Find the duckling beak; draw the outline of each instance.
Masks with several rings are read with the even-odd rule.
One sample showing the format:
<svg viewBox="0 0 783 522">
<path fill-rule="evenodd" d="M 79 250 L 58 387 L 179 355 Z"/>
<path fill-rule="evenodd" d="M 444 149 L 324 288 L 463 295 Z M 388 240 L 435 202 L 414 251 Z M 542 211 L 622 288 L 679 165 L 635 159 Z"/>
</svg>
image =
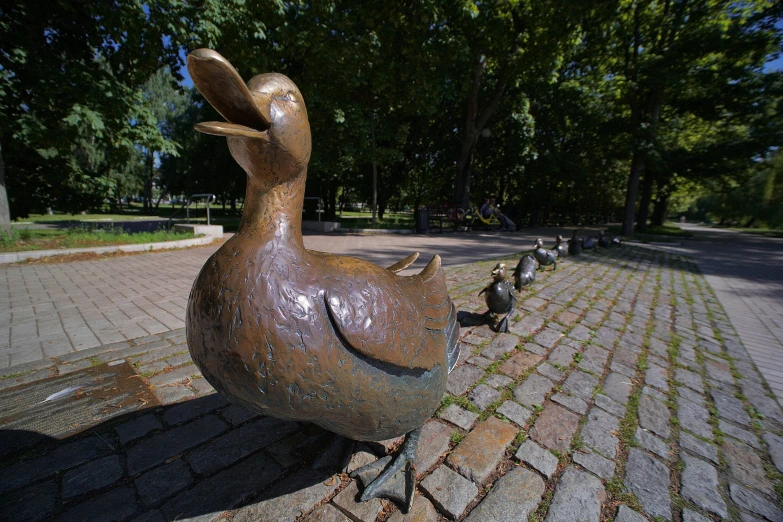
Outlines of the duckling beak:
<svg viewBox="0 0 783 522">
<path fill-rule="evenodd" d="M 222 55 L 211 49 L 197 49 L 187 56 L 187 67 L 195 86 L 206 99 L 220 114 L 226 118 L 227 122 L 202 122 L 193 126 L 197 131 L 212 135 L 227 136 L 239 136 L 255 138 L 261 138 L 271 126 L 271 117 L 270 113 L 271 97 L 260 93 L 251 93 L 237 71 Z"/>
</svg>

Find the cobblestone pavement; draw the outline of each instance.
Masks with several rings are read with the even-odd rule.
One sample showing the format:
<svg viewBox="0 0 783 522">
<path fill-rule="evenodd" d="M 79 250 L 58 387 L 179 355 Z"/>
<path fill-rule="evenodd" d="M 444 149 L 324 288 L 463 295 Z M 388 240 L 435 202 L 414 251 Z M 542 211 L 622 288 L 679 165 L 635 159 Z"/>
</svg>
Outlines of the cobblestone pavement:
<svg viewBox="0 0 783 522">
<path fill-rule="evenodd" d="M 686 242 L 674 250 L 690 255 L 697 261 L 707 280 L 727 313 L 746 349 L 780 402 L 783 398 L 783 238 L 773 238 L 693 225 L 682 225 L 685 229 L 695 234 L 695 238 Z"/>
<path fill-rule="evenodd" d="M 111 343 L 127 341 L 184 327 L 185 306 L 192 283 L 201 267 L 218 246 L 98 260 L 51 264 L 21 265 L 0 265 L 0 369 L 33 362 Z M 539 229 L 516 234 L 496 233 L 473 233 L 416 235 L 305 235 L 305 246 L 311 249 L 361 257 L 383 265 L 389 265 L 415 251 L 421 252 L 421 259 L 413 266 L 420 271 L 436 252 L 451 266 L 489 258 L 511 251 L 529 249 L 538 234 L 550 241 L 561 231 L 554 229 Z"/>
<path fill-rule="evenodd" d="M 508 334 L 499 334 L 479 320 L 486 307 L 476 295 L 487 282 L 494 260 L 447 269 L 449 289 L 461 313 L 463 356 L 450 377 L 442 407 L 424 427 L 416 463 L 420 481 L 412 514 L 404 518 L 388 500 L 356 503 L 357 484 L 345 474 L 312 471 L 313 460 L 330 441 L 329 434 L 312 426 L 260 417 L 229 404 L 213 392 L 189 360 L 181 330 L 62 356 L 49 363 L 36 363 L 0 381 L 1 448 L 13 447 L 0 467 L 0 509 L 4 520 L 66 520 L 399 521 L 403 520 L 678 521 L 732 520 L 745 522 L 783 520 L 783 415 L 722 307 L 692 260 L 669 252 L 626 246 L 568 259 L 523 292 Z M 45 402 L 46 394 L 88 372 L 91 379 L 110 379 L 93 389 L 117 388 L 120 395 L 133 384 L 110 384 L 127 370 L 126 382 L 142 383 L 153 395 L 134 405 L 104 397 L 102 391 L 83 391 Z M 348 467 L 353 470 L 395 451 L 401 440 L 358 445 Z M 84 400 L 106 401 L 89 427 L 65 425 L 68 410 Z M 37 420 L 13 412 L 13 397 L 32 397 L 36 408 L 49 408 L 39 416 L 64 421 L 34 432 Z M 59 435 L 69 430 L 84 430 L 78 435 Z"/>
</svg>

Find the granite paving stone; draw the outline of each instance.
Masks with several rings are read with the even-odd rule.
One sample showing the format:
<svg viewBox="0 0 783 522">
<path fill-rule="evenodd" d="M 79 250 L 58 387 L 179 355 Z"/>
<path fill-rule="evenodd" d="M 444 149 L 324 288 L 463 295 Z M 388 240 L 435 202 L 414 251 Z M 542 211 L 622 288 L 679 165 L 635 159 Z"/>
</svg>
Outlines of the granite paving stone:
<svg viewBox="0 0 783 522">
<path fill-rule="evenodd" d="M 666 442 L 655 435 L 641 428 L 636 428 L 635 437 L 642 447 L 666 460 L 669 458 L 669 447 Z"/>
<path fill-rule="evenodd" d="M 780 507 L 769 501 L 760 494 L 738 484 L 731 482 L 729 488 L 731 498 L 739 507 L 759 515 L 772 522 L 783 522 L 783 512 Z"/>
<path fill-rule="evenodd" d="M 252 480 L 246 480 L 254 491 L 262 491 L 261 498 L 255 502 L 239 509 L 233 515 L 232 522 L 257 522 L 261 520 L 267 520 L 279 522 L 292 522 L 311 510 L 318 504 L 331 496 L 340 485 L 340 480 L 336 477 L 331 478 L 323 473 L 317 474 L 312 470 L 304 469 L 283 481 L 265 490 L 266 477 L 262 476 L 266 468 L 261 468 L 257 473 L 248 468 L 247 472 L 254 475 L 261 474 L 260 478 L 253 475 Z M 230 481 L 235 479 L 236 474 L 231 474 L 225 490 L 223 484 L 216 484 L 221 494 L 229 493 L 231 485 Z M 228 498 L 228 503 L 234 503 L 233 499 L 242 496 L 245 486 L 240 484 L 238 494 Z M 228 472 L 222 472 L 209 480 L 215 479 Z"/>
<path fill-rule="evenodd" d="M 588 406 L 585 401 L 577 397 L 561 393 L 557 393 L 551 397 L 552 401 L 562 405 L 575 412 L 583 415 L 587 412 Z"/>
<path fill-rule="evenodd" d="M 745 426 L 750 426 L 750 418 L 746 412 L 741 401 L 731 394 L 714 388 L 710 390 L 710 394 L 718 411 L 719 416 Z"/>
<path fill-rule="evenodd" d="M 450 519 L 454 520 L 463 514 L 467 506 L 478 494 L 478 489 L 474 483 L 442 464 L 437 468 L 420 483 L 421 488 L 425 491 L 436 507 Z"/>
<path fill-rule="evenodd" d="M 595 405 L 600 408 L 616 417 L 621 418 L 625 416 L 625 407 L 621 404 L 613 400 L 604 394 L 599 393 L 594 396 Z"/>
<path fill-rule="evenodd" d="M 190 448 L 205 442 L 222 432 L 227 428 L 226 424 L 213 414 L 159 434 L 145 440 L 129 449 L 127 455 L 127 470 L 130 475 L 135 475 L 161 463 L 168 458 L 176 455 Z"/>
<path fill-rule="evenodd" d="M 465 522 L 514 522 L 527 519 L 537 508 L 545 490 L 544 481 L 537 475 L 529 470 L 519 467 L 512 469 L 497 481 L 490 492 L 468 516 Z"/>
<path fill-rule="evenodd" d="M 563 384 L 562 389 L 570 394 L 585 400 L 591 400 L 594 388 L 598 383 L 598 378 L 581 371 L 573 371 L 568 377 Z"/>
<path fill-rule="evenodd" d="M 731 437 L 733 437 L 747 444 L 756 449 L 761 449 L 761 445 L 756 435 L 752 432 L 737 426 L 720 418 L 718 422 L 718 428 L 725 434 Z"/>
<path fill-rule="evenodd" d="M 458 396 L 463 394 L 472 386 L 484 375 L 484 371 L 480 368 L 468 364 L 456 367 L 449 375 L 447 383 L 447 389 L 448 393 Z"/>
<path fill-rule="evenodd" d="M 485 421 L 477 425 L 457 446 L 447 458 L 447 462 L 464 476 L 477 483 L 482 483 L 495 469 L 504 455 L 506 447 L 514 440 L 518 430 L 511 424 L 494 417 L 490 417 Z"/>
<path fill-rule="evenodd" d="M 665 439 L 669 438 L 670 433 L 669 418 L 670 414 L 668 409 L 664 403 L 647 395 L 643 394 L 640 398 L 638 407 L 639 421 L 641 427 L 654 433 Z"/>
<path fill-rule="evenodd" d="M 683 522 L 711 522 L 711 520 L 700 514 L 690 509 L 685 508 L 683 511 Z"/>
<path fill-rule="evenodd" d="M 583 359 L 579 362 L 578 367 L 581 369 L 593 372 L 600 375 L 603 371 L 605 365 L 611 352 L 593 345 L 589 345 L 583 352 Z"/>
<path fill-rule="evenodd" d="M 551 328 L 545 328 L 534 337 L 534 342 L 546 348 L 552 348 L 563 336 L 563 334 Z"/>
<path fill-rule="evenodd" d="M 423 495 L 417 494 L 414 499 L 413 505 L 409 513 L 404 515 L 399 511 L 394 512 L 387 522 L 428 522 L 434 520 L 438 520 L 439 516 L 437 510 L 427 498 Z"/>
<path fill-rule="evenodd" d="M 196 418 L 204 415 L 224 406 L 228 406 L 228 401 L 221 395 L 215 393 L 206 396 L 196 401 L 191 401 L 173 406 L 166 411 L 163 416 L 163 420 L 169 425 L 176 425 Z"/>
<path fill-rule="evenodd" d="M 768 432 L 763 435 L 764 440 L 767 444 L 769 449 L 769 453 L 772 461 L 779 472 L 783 472 L 783 438 L 773 433 Z"/>
<path fill-rule="evenodd" d="M 543 327 L 545 320 L 541 317 L 533 315 L 526 315 L 519 321 L 509 326 L 509 331 L 523 338 L 531 335 Z"/>
<path fill-rule="evenodd" d="M 12 494 L 0 497 L 0 511 L 3 515 L 3 520 L 10 522 L 35 521 L 43 520 L 55 511 L 58 491 L 58 481 L 52 480 L 24 488 Z"/>
<path fill-rule="evenodd" d="M 624 505 L 621 505 L 618 510 L 617 516 L 615 517 L 614 522 L 647 522 L 646 518 L 637 512 Z"/>
<path fill-rule="evenodd" d="M 593 451 L 588 448 L 584 448 L 573 452 L 573 461 L 599 477 L 606 480 L 610 479 L 614 476 L 616 466 L 614 461 L 606 458 Z"/>
<path fill-rule="evenodd" d="M 501 393 L 497 390 L 485 384 L 480 384 L 467 394 L 468 399 L 477 407 L 481 410 L 484 410 L 492 404 L 500 399 Z"/>
<path fill-rule="evenodd" d="M 539 405 L 543 403 L 546 395 L 551 390 L 554 385 L 552 381 L 544 377 L 534 373 L 527 377 L 514 391 L 514 397 L 517 403 L 530 407 L 537 404 Z"/>
<path fill-rule="evenodd" d="M 629 451 L 624 482 L 627 488 L 636 496 L 646 513 L 654 517 L 662 517 L 667 520 L 672 520 L 671 503 L 669 493 L 670 481 L 668 468 L 654 457 L 636 448 L 631 448 Z"/>
<path fill-rule="evenodd" d="M 138 508 L 137 501 L 132 487 L 119 487 L 80 503 L 55 519 L 58 522 L 69 522 L 78 520 L 101 521 L 121 520 L 134 514 Z"/>
<path fill-rule="evenodd" d="M 626 376 L 615 372 L 609 374 L 602 385 L 602 389 L 603 393 L 613 400 L 623 405 L 627 404 L 631 392 L 632 386 L 631 382 L 628 376 Z"/>
<path fill-rule="evenodd" d="M 574 348 L 561 343 L 561 344 L 554 348 L 548 356 L 548 362 L 553 365 L 563 367 L 568 367 L 573 361 L 573 355 L 579 352 Z"/>
<path fill-rule="evenodd" d="M 432 420 L 426 423 L 422 429 L 419 440 L 419 444 L 415 461 L 417 473 L 420 477 L 430 470 L 448 450 L 451 436 L 453 431 L 448 425 Z"/>
<path fill-rule="evenodd" d="M 525 426 L 525 425 L 532 415 L 531 411 L 512 401 L 506 401 L 495 411 L 498 413 L 503 415 L 520 426 Z"/>
<path fill-rule="evenodd" d="M 685 429 L 699 436 L 712 440 L 713 436 L 712 431 L 712 427 L 709 423 L 709 413 L 706 408 L 681 397 L 678 397 L 678 407 L 677 416 L 681 426 Z"/>
<path fill-rule="evenodd" d="M 514 351 L 520 339 L 515 335 L 506 333 L 500 333 L 494 337 L 492 341 L 485 347 L 481 350 L 481 355 L 490 360 L 497 360 L 507 353 Z"/>
<path fill-rule="evenodd" d="M 455 404 L 451 404 L 446 409 L 441 412 L 440 417 L 445 420 L 465 430 L 470 430 L 473 426 L 478 418 L 478 414 L 471 412 L 460 407 Z"/>
<path fill-rule="evenodd" d="M 241 406 L 235 404 L 231 404 L 220 412 L 221 417 L 227 421 L 233 426 L 237 426 L 245 422 L 261 416 L 257 413 L 249 410 Z"/>
<path fill-rule="evenodd" d="M 325 504 L 312 511 L 302 522 L 351 522 L 351 519 L 347 518 L 338 508 L 331 504 Z"/>
<path fill-rule="evenodd" d="M 547 448 L 563 452 L 567 451 L 570 446 L 572 438 L 578 427 L 580 416 L 571 412 L 566 409 L 555 404 L 549 404 L 539 416 L 530 431 L 531 438 L 540 444 Z"/>
<path fill-rule="evenodd" d="M 728 517 L 728 512 L 726 504 L 719 492 L 718 474 L 714 467 L 698 458 L 684 453 L 680 455 L 685 465 L 681 477 L 681 491 L 683 497 L 703 509 L 724 518 Z"/>
<path fill-rule="evenodd" d="M 556 382 L 560 381 L 564 377 L 565 373 L 548 363 L 543 363 L 537 367 L 537 372 L 542 375 Z"/>
<path fill-rule="evenodd" d="M 123 473 L 123 469 L 120 463 L 119 456 L 115 454 L 95 460 L 72 470 L 66 473 L 62 480 L 62 498 L 68 498 L 106 487 L 114 483 L 122 477 Z"/>
<path fill-rule="evenodd" d="M 177 459 L 172 462 L 165 464 L 154 469 L 137 477 L 135 481 L 135 485 L 141 499 L 146 505 L 153 505 L 162 500 L 184 489 L 193 483 L 194 479 L 184 459 Z"/>
<path fill-rule="evenodd" d="M 154 430 L 159 429 L 163 427 L 160 421 L 152 414 L 146 414 L 120 425 L 115 428 L 120 440 L 123 445 L 143 437 Z"/>
<path fill-rule="evenodd" d="M 591 522 L 599 522 L 601 506 L 606 501 L 606 495 L 604 487 L 600 480 L 594 476 L 569 466 L 563 474 L 558 482 L 549 510 L 546 517 L 546 522 L 572 522 L 576 521 Z"/>
<path fill-rule="evenodd" d="M 202 475 L 209 475 L 240 460 L 254 452 L 291 434 L 298 429 L 298 425 L 294 422 L 265 417 L 215 438 L 208 443 L 192 451 L 188 457 L 188 462 L 195 473 Z"/>
<path fill-rule="evenodd" d="M 675 368 L 675 380 L 700 393 L 704 393 L 704 386 L 700 375 L 691 371 L 681 368 Z"/>
<path fill-rule="evenodd" d="M 587 421 L 583 427 L 581 433 L 583 442 L 590 446 L 606 457 L 614 459 L 616 457 L 619 440 L 615 434 L 619 429 L 619 422 L 617 418 L 597 408 L 593 408 L 589 413 L 587 417 Z"/>
<path fill-rule="evenodd" d="M 382 502 L 378 499 L 372 499 L 365 502 L 358 502 L 359 491 L 357 483 L 353 481 L 344 489 L 335 496 L 332 501 L 341 511 L 349 515 L 352 520 L 363 522 L 374 522 L 377 517 L 383 508 Z"/>
<path fill-rule="evenodd" d="M 645 382 L 649 385 L 664 391 L 668 391 L 668 377 L 667 370 L 662 367 L 654 365 L 650 365 L 645 373 Z"/>
<path fill-rule="evenodd" d="M 775 496 L 774 488 L 772 483 L 766 475 L 761 458 L 748 446 L 739 442 L 729 439 L 725 439 L 723 445 L 723 455 L 728 465 L 730 475 L 738 482 L 756 489 L 766 494 L 771 497 Z"/>
<path fill-rule="evenodd" d="M 498 367 L 498 371 L 514 379 L 521 377 L 528 369 L 534 366 L 544 359 L 541 356 L 526 350 L 522 350 L 515 353 Z"/>
<path fill-rule="evenodd" d="M 513 382 L 513 379 L 504 375 L 496 374 L 491 374 L 485 378 L 485 384 L 493 388 L 498 389 L 503 388 L 507 386 Z"/>
<path fill-rule="evenodd" d="M 697 455 L 712 461 L 717 464 L 719 462 L 718 457 L 718 450 L 716 446 L 695 437 L 686 432 L 682 431 L 680 433 L 680 444 L 681 448 L 685 449 Z"/>
<path fill-rule="evenodd" d="M 521 445 L 515 455 L 517 459 L 533 467 L 549 479 L 556 472 L 559 461 L 555 455 L 528 439 Z"/>
</svg>

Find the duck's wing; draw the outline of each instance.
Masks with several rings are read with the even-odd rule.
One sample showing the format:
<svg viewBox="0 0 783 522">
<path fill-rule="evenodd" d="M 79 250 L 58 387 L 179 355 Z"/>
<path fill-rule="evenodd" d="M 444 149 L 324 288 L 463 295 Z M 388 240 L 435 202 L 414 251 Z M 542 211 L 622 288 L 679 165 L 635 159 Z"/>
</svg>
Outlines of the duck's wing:
<svg viewBox="0 0 783 522">
<path fill-rule="evenodd" d="M 403 259 L 386 268 L 390 271 L 396 273 L 405 269 L 418 259 L 420 253 L 416 252 L 411 254 Z"/>
<path fill-rule="evenodd" d="M 332 286 L 325 293 L 326 305 L 336 330 L 349 348 L 373 361 L 378 361 L 404 369 L 422 369 L 429 370 L 444 362 L 446 355 L 446 333 L 452 322 L 456 323 L 456 313 L 451 314 L 453 307 L 446 291 L 445 278 L 438 259 L 435 267 L 431 263 L 417 276 L 378 280 L 369 275 L 360 282 L 354 281 Z M 373 283 L 380 280 L 387 284 Z"/>
</svg>

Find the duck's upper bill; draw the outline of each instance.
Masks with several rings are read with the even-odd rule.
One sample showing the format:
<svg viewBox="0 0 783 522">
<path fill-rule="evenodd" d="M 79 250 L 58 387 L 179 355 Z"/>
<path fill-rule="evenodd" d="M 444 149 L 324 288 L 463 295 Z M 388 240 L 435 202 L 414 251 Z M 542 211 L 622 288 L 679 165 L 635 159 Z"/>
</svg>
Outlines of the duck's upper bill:
<svg viewBox="0 0 783 522">
<path fill-rule="evenodd" d="M 194 128 L 198 131 L 208 134 L 223 136 L 261 137 L 271 126 L 270 106 L 271 98 L 267 93 L 251 92 L 236 70 L 222 55 L 211 49 L 198 49 L 188 54 L 187 67 L 195 86 L 207 100 L 228 121 L 224 122 L 204 122 L 196 124 Z"/>
</svg>

